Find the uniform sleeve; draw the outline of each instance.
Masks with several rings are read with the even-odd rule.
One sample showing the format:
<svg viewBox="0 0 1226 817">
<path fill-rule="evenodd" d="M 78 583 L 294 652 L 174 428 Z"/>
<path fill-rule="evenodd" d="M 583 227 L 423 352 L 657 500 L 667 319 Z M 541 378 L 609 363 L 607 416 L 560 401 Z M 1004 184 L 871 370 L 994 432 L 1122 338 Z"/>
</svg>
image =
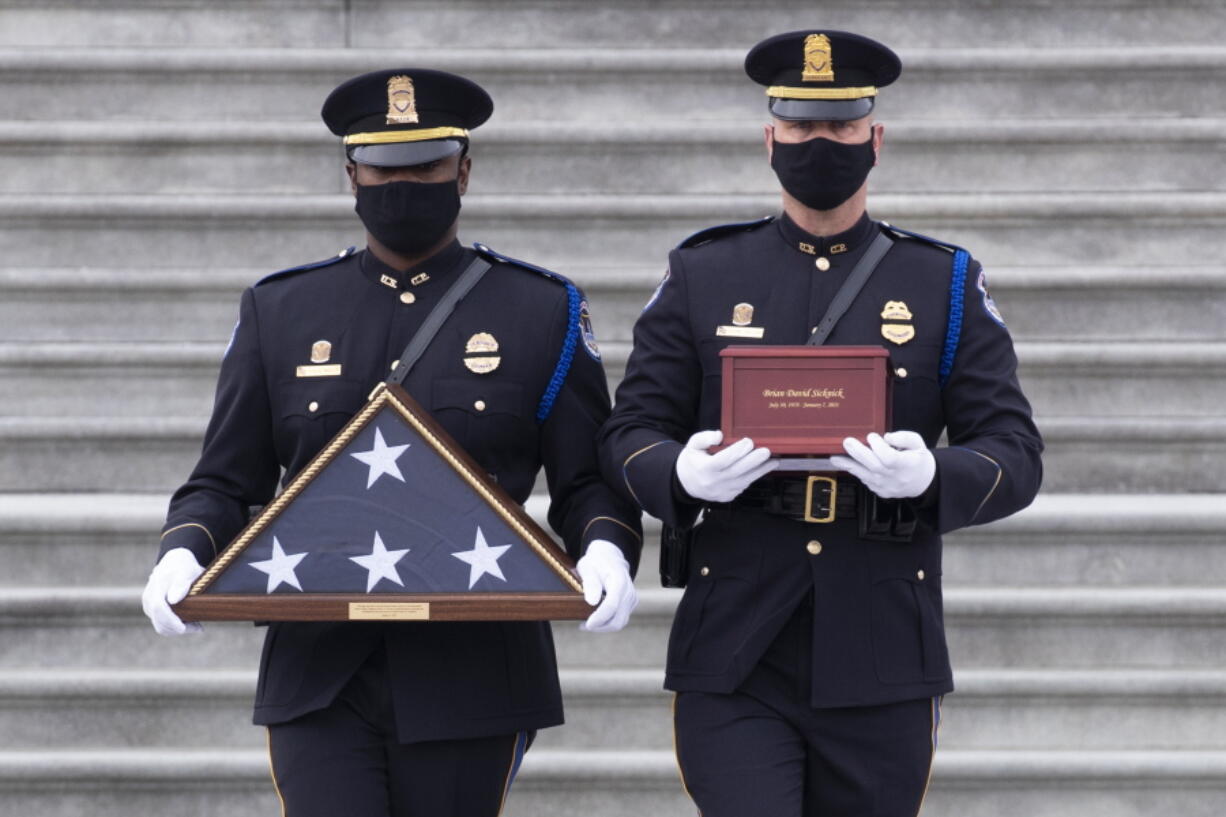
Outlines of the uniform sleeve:
<svg viewBox="0 0 1226 817">
<path fill-rule="evenodd" d="M 687 501 L 674 484 L 675 463 L 686 441 L 696 428 L 701 385 L 701 365 L 691 336 L 685 270 L 676 250 L 670 256 L 668 273 L 656 294 L 635 323 L 633 348 L 627 364 L 625 378 L 618 388 L 615 408 L 600 437 L 601 462 L 607 480 L 624 488 L 642 508 L 671 527 L 686 528 L 693 525 L 701 505 Z"/>
<path fill-rule="evenodd" d="M 212 416 L 207 428 L 201 456 L 188 480 L 173 494 L 160 544 L 159 557 L 175 547 L 188 547 L 202 565 L 208 565 L 248 522 L 249 506 L 266 504 L 274 495 L 280 471 L 272 439 L 271 416 L 260 348 L 258 322 L 252 289 L 248 289 L 242 297 L 239 320 L 221 366 Z"/>
<path fill-rule="evenodd" d="M 540 444 L 551 500 L 548 518 L 551 526 L 562 537 L 571 556 L 576 559 L 582 556 L 591 542 L 598 539 L 610 541 L 622 551 L 634 574 L 637 570 L 642 544 L 640 513 L 634 505 L 605 483 L 600 473 L 595 442 L 597 432 L 609 414 L 610 402 L 605 374 L 601 362 L 586 350 L 580 332 L 578 311 L 568 301 L 580 297 L 577 290 L 561 303 L 556 317 L 553 348 L 570 352 L 570 362 L 541 426 Z"/>
<path fill-rule="evenodd" d="M 938 496 L 936 505 L 941 533 L 1006 517 L 1030 504 L 1041 487 L 1043 442 L 1033 422 L 1031 408 L 1020 387 L 1016 373 L 1017 361 L 1011 338 L 988 293 L 981 268 L 973 261 L 965 281 L 961 336 L 942 397 L 949 447 L 936 449 Z"/>
</svg>

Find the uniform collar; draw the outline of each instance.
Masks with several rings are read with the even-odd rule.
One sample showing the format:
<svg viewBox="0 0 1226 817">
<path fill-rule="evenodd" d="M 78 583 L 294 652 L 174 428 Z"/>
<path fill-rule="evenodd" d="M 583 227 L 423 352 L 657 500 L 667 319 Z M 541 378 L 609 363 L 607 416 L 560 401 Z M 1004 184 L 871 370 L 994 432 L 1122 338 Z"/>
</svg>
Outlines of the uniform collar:
<svg viewBox="0 0 1226 817">
<path fill-rule="evenodd" d="M 831 236 L 816 236 L 800 228 L 785 212 L 776 222 L 781 236 L 789 246 L 807 255 L 822 257 L 837 256 L 844 253 L 853 251 L 868 241 L 873 235 L 873 223 L 866 212 L 862 214 L 859 220 L 848 230 Z"/>
<path fill-rule="evenodd" d="M 363 275 L 372 282 L 393 291 L 412 290 L 449 277 L 459 264 L 464 254 L 463 248 L 458 240 L 453 240 L 449 245 L 417 265 L 404 271 L 400 271 L 385 264 L 367 249 L 360 255 L 360 264 Z"/>
</svg>

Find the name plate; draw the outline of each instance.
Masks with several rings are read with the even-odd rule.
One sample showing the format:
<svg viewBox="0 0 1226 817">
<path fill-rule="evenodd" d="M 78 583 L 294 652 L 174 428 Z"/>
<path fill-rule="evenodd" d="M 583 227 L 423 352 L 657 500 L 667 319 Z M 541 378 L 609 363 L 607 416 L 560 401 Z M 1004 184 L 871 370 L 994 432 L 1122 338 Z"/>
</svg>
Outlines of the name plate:
<svg viewBox="0 0 1226 817">
<path fill-rule="evenodd" d="M 721 350 L 722 376 L 721 427 L 724 447 L 748 436 L 777 456 L 823 457 L 844 452 L 841 440 L 849 436 L 862 439 L 870 432 L 884 433 L 889 430 L 892 401 L 892 370 L 887 349 L 874 346 L 735 346 Z"/>
<path fill-rule="evenodd" d="M 425 621 L 430 619 L 430 603 L 365 602 L 349 604 L 348 619 L 352 621 L 409 620 Z"/>
</svg>

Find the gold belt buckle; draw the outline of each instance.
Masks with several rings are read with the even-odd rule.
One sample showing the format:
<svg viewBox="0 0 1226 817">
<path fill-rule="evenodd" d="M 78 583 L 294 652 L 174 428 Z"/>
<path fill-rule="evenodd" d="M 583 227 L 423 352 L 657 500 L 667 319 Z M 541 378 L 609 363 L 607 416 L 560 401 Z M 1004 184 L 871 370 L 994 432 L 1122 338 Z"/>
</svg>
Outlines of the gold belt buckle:
<svg viewBox="0 0 1226 817">
<path fill-rule="evenodd" d="M 804 521 L 812 523 L 829 523 L 835 521 L 837 496 L 837 478 L 825 476 L 809 476 L 807 481 L 804 514 Z M 821 518 L 812 516 L 813 506 L 813 490 L 816 482 L 823 482 L 829 484 L 829 502 L 827 514 Z"/>
</svg>

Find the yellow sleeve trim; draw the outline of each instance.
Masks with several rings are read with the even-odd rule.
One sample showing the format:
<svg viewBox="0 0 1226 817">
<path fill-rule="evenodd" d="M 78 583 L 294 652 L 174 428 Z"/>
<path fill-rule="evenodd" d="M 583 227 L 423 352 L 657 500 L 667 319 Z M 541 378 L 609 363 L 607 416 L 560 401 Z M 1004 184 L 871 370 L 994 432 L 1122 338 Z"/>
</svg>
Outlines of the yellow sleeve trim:
<svg viewBox="0 0 1226 817">
<path fill-rule="evenodd" d="M 633 453 L 624 460 L 623 465 L 623 479 L 629 492 L 639 506 L 642 507 L 642 503 L 638 498 L 629 482 L 627 475 L 627 467 L 634 458 L 647 451 L 667 441 L 668 440 L 661 440 L 644 447 Z"/>
<path fill-rule="evenodd" d="M 771 86 L 766 89 L 766 95 L 774 98 L 812 100 L 852 100 L 877 96 L 878 89 L 874 86 L 868 86 L 837 88 L 814 88 L 783 86 Z"/>
<path fill-rule="evenodd" d="M 204 531 L 210 542 L 213 549 L 214 557 L 219 552 L 215 541 L 209 530 L 199 523 L 185 523 L 172 528 L 163 532 L 160 539 L 163 539 L 171 533 L 177 530 L 190 527 L 197 527 Z"/>
<path fill-rule="evenodd" d="M 401 143 L 441 139 L 455 137 L 466 138 L 470 135 L 467 129 L 452 127 L 437 127 L 428 129 L 393 131 L 370 132 L 350 134 L 344 137 L 343 141 L 344 145 L 368 145 Z"/>
<path fill-rule="evenodd" d="M 585 527 L 581 536 L 581 541 L 585 538 L 588 531 L 595 522 L 602 520 L 607 520 L 625 529 L 640 542 L 642 541 L 641 537 L 632 530 L 628 525 L 614 518 L 606 516 L 600 516 L 592 519 Z"/>
<path fill-rule="evenodd" d="M 977 508 L 971 519 L 975 519 L 986 504 L 994 494 L 998 487 L 1003 477 L 1003 469 L 999 462 L 988 456 L 970 448 L 964 449 L 987 460 L 997 467 L 997 474 L 996 479 L 989 491 Z"/>
</svg>

